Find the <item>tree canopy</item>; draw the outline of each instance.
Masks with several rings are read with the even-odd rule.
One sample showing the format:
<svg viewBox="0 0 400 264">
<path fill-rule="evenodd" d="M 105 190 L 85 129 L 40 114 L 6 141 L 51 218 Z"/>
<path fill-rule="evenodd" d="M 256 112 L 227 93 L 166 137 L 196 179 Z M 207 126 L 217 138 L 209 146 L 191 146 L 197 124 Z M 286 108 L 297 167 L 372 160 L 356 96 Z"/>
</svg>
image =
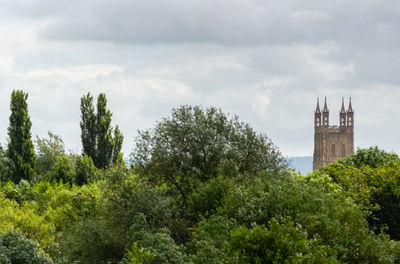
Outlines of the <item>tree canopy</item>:
<svg viewBox="0 0 400 264">
<path fill-rule="evenodd" d="M 332 163 L 307 177 L 312 177 L 323 174 L 327 175 L 346 190 L 348 194 L 367 210 L 371 213 L 367 217 L 371 229 L 378 233 L 384 231 L 394 239 L 400 240 L 400 194 L 399 190 L 400 176 L 400 160 L 398 155 L 394 153 L 388 153 L 376 147 L 372 147 L 368 149 L 358 149 L 355 154 L 337 162 Z"/>
<path fill-rule="evenodd" d="M 136 141 L 136 145 L 131 155 L 132 160 L 138 173 L 147 177 L 154 182 L 164 182 L 176 188 L 183 197 L 195 189 L 198 184 L 214 178 L 220 173 L 232 175 L 245 174 L 255 174 L 262 171 L 267 171 L 274 173 L 285 167 L 285 161 L 276 146 L 270 141 L 266 135 L 256 133 L 248 124 L 239 121 L 237 116 L 231 116 L 214 107 L 204 108 L 197 106 L 184 106 L 172 110 L 172 116 L 159 122 L 151 129 L 140 131 Z"/>
<path fill-rule="evenodd" d="M 9 149 L 0 148 L 0 263 L 55 263 L 59 264 L 80 263 L 94 264 L 165 263 L 199 264 L 286 263 L 400 263 L 400 191 L 400 160 L 397 154 L 386 152 L 377 148 L 360 149 L 353 155 L 322 168 L 304 177 L 289 168 L 278 149 L 265 135 L 255 132 L 250 125 L 214 107 L 183 106 L 173 110 L 172 115 L 156 123 L 153 128 L 139 132 L 131 158 L 134 163 L 128 168 L 122 160 L 121 148 L 123 138 L 118 126 L 111 128 L 111 112 L 107 109 L 105 95 L 99 95 L 96 111 L 93 105 L 93 97 L 89 94 L 81 99 L 82 121 L 82 142 L 86 154 L 67 152 L 61 138 L 50 132 L 48 138 L 36 138 L 37 164 L 35 177 L 16 179 L 10 177 L 15 170 L 13 160 L 8 155 Z M 28 123 L 21 128 L 14 124 L 16 131 L 29 131 L 30 123 L 26 110 L 20 116 Z M 23 100 L 14 102 L 16 109 L 26 109 L 26 94 L 20 93 Z"/>
</svg>

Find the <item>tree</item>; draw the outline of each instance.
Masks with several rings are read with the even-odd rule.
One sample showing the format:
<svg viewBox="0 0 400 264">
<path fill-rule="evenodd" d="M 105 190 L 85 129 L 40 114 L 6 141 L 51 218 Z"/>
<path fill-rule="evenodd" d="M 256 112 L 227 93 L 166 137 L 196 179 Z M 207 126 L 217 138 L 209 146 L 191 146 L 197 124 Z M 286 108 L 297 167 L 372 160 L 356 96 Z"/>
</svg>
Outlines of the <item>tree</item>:
<svg viewBox="0 0 400 264">
<path fill-rule="evenodd" d="M 13 164 L 13 170 L 11 176 L 11 181 L 18 182 L 22 179 L 30 180 L 33 178 L 36 158 L 33 143 L 31 139 L 31 122 L 28 114 L 27 99 L 28 95 L 22 91 L 18 90 L 13 90 L 11 97 L 11 101 L 10 110 L 11 108 L 10 123 L 8 129 L 8 133 L 9 139 L 8 144 L 7 155 Z"/>
<path fill-rule="evenodd" d="M 277 149 L 265 135 L 258 134 L 247 124 L 240 122 L 237 116 L 231 117 L 219 109 L 212 107 L 205 109 L 198 106 L 183 106 L 172 111 L 172 117 L 163 119 L 152 129 L 140 131 L 136 141 L 136 146 L 131 155 L 131 159 L 140 175 L 148 177 L 153 182 L 164 182 L 177 189 L 185 201 L 187 194 L 195 189 L 199 182 L 204 182 L 216 177 L 220 171 L 228 175 L 236 175 L 242 173 L 255 174 L 264 170 L 275 173 L 286 166 L 285 161 Z"/>
<path fill-rule="evenodd" d="M 341 160 L 339 163 L 352 166 L 359 168 L 363 166 L 368 166 L 372 168 L 376 168 L 383 165 L 396 161 L 400 161 L 400 159 L 398 155 L 394 153 L 389 153 L 379 149 L 376 145 L 375 147 L 371 147 L 367 149 L 357 149 L 356 153 Z"/>
<path fill-rule="evenodd" d="M 101 94 L 98 96 L 97 107 L 96 134 L 97 140 L 97 150 L 96 157 L 94 161 L 96 166 L 100 168 L 107 168 L 110 162 L 113 149 L 113 143 L 111 121 L 111 115 L 112 117 L 111 111 L 106 108 L 106 102 L 107 102 L 105 94 Z"/>
<path fill-rule="evenodd" d="M 388 236 L 383 234 L 377 235 L 370 231 L 366 220 L 367 212 L 346 195 L 342 188 L 326 175 L 316 175 L 312 178 L 306 178 L 291 173 L 285 177 L 278 178 L 264 177 L 251 178 L 247 177 L 236 179 L 237 183 L 231 188 L 227 190 L 223 203 L 213 215 L 202 220 L 193 229 L 192 240 L 185 245 L 191 253 L 193 263 L 372 263 L 398 263 L 398 251 L 400 244 L 390 240 Z"/>
<path fill-rule="evenodd" d="M 86 154 L 94 159 L 96 155 L 96 118 L 94 110 L 93 102 L 93 98 L 89 93 L 81 98 L 81 107 L 80 105 L 81 113 L 81 120 L 80 124 L 81 130 L 81 138 L 83 149 L 83 153 Z"/>
<path fill-rule="evenodd" d="M 85 155 L 77 157 L 76 162 L 76 169 L 75 167 L 76 174 L 75 184 L 80 185 L 86 184 L 96 179 L 96 169 L 91 158 L 87 155 Z"/>
<path fill-rule="evenodd" d="M 7 151 L 0 145 L 0 181 L 4 182 L 8 181 L 10 176 L 12 173 L 13 169 L 13 165 L 7 155 Z"/>
<path fill-rule="evenodd" d="M 369 223 L 369 228 L 378 233 L 384 231 L 393 239 L 400 240 L 400 194 L 399 190 L 400 174 L 400 159 L 398 155 L 394 153 L 389 153 L 376 147 L 371 147 L 367 149 L 358 149 L 356 153 L 341 160 L 330 164 L 310 174 L 311 178 L 321 175 L 328 175 L 333 181 L 341 186 L 358 204 L 362 205 L 365 210 L 369 212 L 367 219 Z"/>
<path fill-rule="evenodd" d="M 51 181 L 58 181 L 62 180 L 63 183 L 68 183 L 72 184 L 73 180 L 75 177 L 75 165 L 73 164 L 71 159 L 66 155 L 61 155 L 63 156 L 59 156 L 51 169 L 49 177 L 50 182 Z"/>
<path fill-rule="evenodd" d="M 393 153 L 388 153 L 375 147 L 367 149 L 358 149 L 356 153 L 342 160 L 330 164 L 312 173 L 309 177 L 313 178 L 322 175 L 328 175 L 333 181 L 341 186 L 346 192 L 350 196 L 367 211 L 369 212 L 367 219 L 369 223 L 369 228 L 378 233 L 384 231 L 393 239 L 400 240 L 400 194 L 399 190 L 400 182 L 400 161 L 398 156 Z"/>
<path fill-rule="evenodd" d="M 98 96 L 97 105 L 97 111 L 95 114 L 93 103 L 93 98 L 89 93 L 81 98 L 81 120 L 80 124 L 81 128 L 81 137 L 83 149 L 83 154 L 85 154 L 92 158 L 95 166 L 102 169 L 107 168 L 113 163 L 117 161 L 122 147 L 123 137 L 117 125 L 114 130 L 111 125 L 112 112 L 107 108 L 107 102 L 106 95 L 102 93 Z"/>
<path fill-rule="evenodd" d="M 112 160 L 113 164 L 115 164 L 121 161 L 123 161 L 123 157 L 121 152 L 123 141 L 123 136 L 120 130 L 118 125 L 117 124 L 114 130 L 114 138 L 113 147 Z"/>
<path fill-rule="evenodd" d="M 268 229 L 263 225 L 257 225 L 251 229 L 242 226 L 232 231 L 232 236 L 228 248 L 228 252 L 232 255 L 237 255 L 240 263 L 250 263 L 254 264 L 261 263 L 326 263 L 341 263 L 332 256 L 328 256 L 329 252 L 329 248 L 323 245 L 318 245 L 318 239 L 308 239 L 308 235 L 306 231 L 302 230 L 302 226 L 294 224 L 289 218 L 284 219 L 280 224 L 276 219 L 272 218 L 268 223 L 269 227 Z"/>
<path fill-rule="evenodd" d="M 63 140 L 58 136 L 49 131 L 48 132 L 48 138 L 39 138 L 38 135 L 35 142 L 37 151 L 36 171 L 38 175 L 42 175 L 47 172 L 50 171 L 53 166 L 56 162 L 59 157 L 65 155 L 65 151 L 64 144 Z"/>
<path fill-rule="evenodd" d="M 37 244 L 24 236 L 20 232 L 10 230 L 4 233 L 0 233 L 0 263 L 8 263 L 31 264 L 53 264 L 53 261 L 45 256 L 41 253 Z"/>
</svg>

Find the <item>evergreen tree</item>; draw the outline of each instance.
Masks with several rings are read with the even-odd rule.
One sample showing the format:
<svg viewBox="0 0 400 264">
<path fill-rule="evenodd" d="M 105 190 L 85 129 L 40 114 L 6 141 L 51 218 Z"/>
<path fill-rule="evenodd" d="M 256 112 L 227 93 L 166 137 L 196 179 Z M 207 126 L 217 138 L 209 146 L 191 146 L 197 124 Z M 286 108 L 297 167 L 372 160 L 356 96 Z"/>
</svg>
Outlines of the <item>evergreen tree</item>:
<svg viewBox="0 0 400 264">
<path fill-rule="evenodd" d="M 11 176 L 11 180 L 17 183 L 22 179 L 31 180 L 33 177 L 36 158 L 30 130 L 32 125 L 28 113 L 27 101 L 28 94 L 20 90 L 14 90 L 11 95 L 11 99 L 10 110 L 11 108 L 10 123 L 8 129 L 9 142 L 8 143 L 7 156 L 13 164 Z"/>
<path fill-rule="evenodd" d="M 81 136 L 83 148 L 83 154 L 85 154 L 92 158 L 94 165 L 98 168 L 108 168 L 112 162 L 116 162 L 118 159 L 122 145 L 123 137 L 117 125 L 115 131 L 111 125 L 112 112 L 107 108 L 107 102 L 106 95 L 102 93 L 98 96 L 97 105 L 97 113 L 94 112 L 93 101 L 93 97 L 88 93 L 87 95 L 81 98 L 81 115 L 82 119 L 80 124 L 82 133 Z M 114 136 L 113 135 L 113 129 L 114 130 Z"/>
</svg>

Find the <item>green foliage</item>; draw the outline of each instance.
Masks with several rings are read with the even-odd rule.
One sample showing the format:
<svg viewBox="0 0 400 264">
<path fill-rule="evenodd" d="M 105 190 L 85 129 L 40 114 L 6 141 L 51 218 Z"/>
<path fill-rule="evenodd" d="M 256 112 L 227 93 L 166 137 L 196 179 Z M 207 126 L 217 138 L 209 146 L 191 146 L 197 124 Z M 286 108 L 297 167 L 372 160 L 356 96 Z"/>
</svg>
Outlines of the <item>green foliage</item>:
<svg viewBox="0 0 400 264">
<path fill-rule="evenodd" d="M 75 170 L 76 176 L 75 183 L 78 185 L 82 185 L 91 182 L 95 181 L 97 177 L 96 167 L 95 167 L 93 162 L 91 158 L 87 155 L 82 155 L 84 156 L 78 156 L 76 162 L 76 166 Z"/>
<path fill-rule="evenodd" d="M 18 230 L 19 231 L 29 238 L 37 241 L 44 247 L 46 246 L 54 240 L 54 225 L 48 221 L 45 217 L 38 215 L 37 212 L 38 208 L 36 202 L 25 202 L 20 205 L 15 201 L 7 199 L 3 196 L 3 193 L 0 193 L 0 232 L 4 232 L 10 229 Z"/>
<path fill-rule="evenodd" d="M 229 189 L 234 187 L 235 182 L 231 179 L 227 177 L 221 176 L 216 177 L 218 178 L 211 179 L 207 182 L 199 184 L 196 192 L 191 193 L 188 199 L 187 207 L 191 214 L 197 219 L 200 217 L 206 217 L 216 212 L 216 209 L 222 205 L 225 197 Z"/>
<path fill-rule="evenodd" d="M 147 251 L 146 252 L 144 248 L 139 248 L 137 244 L 137 242 L 135 242 L 130 249 L 127 254 L 128 255 L 122 263 L 131 264 L 150 264 L 152 259 L 154 258 L 154 254 L 150 253 L 152 252 Z"/>
<path fill-rule="evenodd" d="M 363 166 L 368 166 L 372 168 L 376 168 L 395 161 L 399 161 L 400 159 L 398 155 L 394 153 L 388 153 L 382 150 L 375 146 L 368 149 L 357 149 L 356 153 L 340 161 L 340 163 L 358 168 L 360 168 Z"/>
<path fill-rule="evenodd" d="M 42 176 L 50 171 L 56 162 L 59 157 L 65 156 L 65 149 L 63 140 L 58 136 L 49 131 L 48 132 L 48 138 L 44 138 L 42 139 L 37 136 L 36 142 L 36 151 L 37 155 L 36 170 L 37 174 Z"/>
<path fill-rule="evenodd" d="M 123 258 L 123 249 L 118 247 L 119 245 L 112 233 L 112 229 L 110 230 L 106 221 L 98 217 L 88 217 L 78 222 L 75 226 L 66 232 L 66 235 L 61 243 L 63 250 L 61 254 L 66 255 L 66 259 L 65 263 L 71 263 L 75 262 L 92 264 L 103 263 L 116 263 Z"/>
<path fill-rule="evenodd" d="M 108 168 L 113 161 L 117 161 L 120 155 L 120 151 L 122 147 L 123 137 L 117 125 L 114 131 L 111 125 L 112 112 L 107 108 L 107 102 L 106 95 L 102 93 L 98 96 L 97 105 L 97 111 L 95 114 L 93 103 L 93 98 L 89 93 L 81 98 L 81 120 L 80 124 L 81 128 L 81 137 L 83 149 L 83 154 L 85 154 L 92 158 L 95 166 L 102 169 Z"/>
<path fill-rule="evenodd" d="M 350 199 L 346 196 L 338 185 L 333 183 L 329 177 L 323 175 L 311 179 L 305 180 L 297 176 L 278 178 L 262 177 L 239 183 L 236 188 L 229 189 L 223 206 L 217 209 L 217 213 L 220 217 L 211 217 L 200 222 L 189 245 L 194 259 L 194 263 L 248 263 L 243 259 L 255 257 L 260 257 L 259 263 L 266 263 L 261 259 L 276 258 L 277 263 L 283 263 L 290 259 L 289 255 L 297 256 L 297 250 L 304 258 L 303 263 L 320 263 L 322 259 L 342 263 L 394 263 L 397 255 L 398 244 L 393 244 L 387 237 L 382 235 L 378 236 L 369 231 L 365 212 Z M 268 226 L 258 242 L 255 240 L 260 227 L 257 228 L 257 232 L 251 232 L 257 226 Z M 264 239 L 272 238 L 277 238 L 274 243 L 263 243 Z M 286 257 L 271 254 L 281 254 L 276 248 L 285 252 Z M 251 236 L 245 244 L 240 244 L 239 240 L 245 242 L 245 236 Z M 244 262 L 239 261 L 232 256 L 232 251 L 235 255 Z M 253 258 L 252 262 L 257 264 L 257 259 Z M 233 235 L 238 236 L 234 240 Z"/>
<path fill-rule="evenodd" d="M 146 221 L 149 226 L 149 230 L 153 231 L 163 227 L 167 227 L 171 230 L 181 230 L 181 234 L 187 231 L 182 229 L 183 225 L 179 223 L 180 219 L 173 216 L 174 212 L 178 214 L 177 204 L 173 204 L 174 200 L 170 197 L 166 196 L 165 191 L 159 188 L 155 188 L 140 180 L 136 175 L 129 173 L 129 171 L 123 167 L 113 167 L 104 175 L 105 179 L 101 187 L 102 193 L 102 203 L 106 218 L 112 230 L 112 234 L 122 250 L 131 240 L 131 238 L 128 232 L 131 228 L 133 221 L 138 214 L 142 214 L 146 217 Z M 125 253 L 122 251 L 121 254 Z"/>
<path fill-rule="evenodd" d="M 156 232 L 154 233 L 149 230 L 149 226 L 146 221 L 146 218 L 144 214 L 141 213 L 135 216 L 131 229 L 130 228 L 131 239 L 140 245 L 145 250 L 151 253 L 152 257 L 150 263 L 154 264 L 169 263 L 184 263 L 185 255 L 183 252 L 183 247 L 176 245 L 175 241 L 171 237 L 167 228 L 161 228 Z"/>
<path fill-rule="evenodd" d="M 31 138 L 31 134 L 30 130 L 32 125 L 28 113 L 27 99 L 28 95 L 22 91 L 18 90 L 13 90 L 11 98 L 10 110 L 11 108 L 10 123 L 8 129 L 9 142 L 8 143 L 7 156 L 12 163 L 10 179 L 16 183 L 23 179 L 29 180 L 33 179 L 36 157 L 33 144 Z"/>
<path fill-rule="evenodd" d="M 73 180 L 75 177 L 75 166 L 72 160 L 66 155 L 63 155 L 58 157 L 56 161 L 52 167 L 50 172 L 49 175 L 49 180 L 52 181 L 61 181 L 64 183 L 68 183 L 72 184 Z"/>
<path fill-rule="evenodd" d="M 5 264 L 12 264 L 16 263 L 21 264 L 51 264 L 54 262 L 45 256 L 40 250 L 36 243 L 28 239 L 19 232 L 9 230 L 4 233 L 0 233 L 0 263 Z"/>
<path fill-rule="evenodd" d="M 25 180 L 21 180 L 18 184 L 16 184 L 10 181 L 6 183 L 2 186 L 2 191 L 4 195 L 7 199 L 13 200 L 21 204 L 26 201 L 32 201 L 35 199 L 33 190 L 32 189 L 31 184 Z"/>
<path fill-rule="evenodd" d="M 319 239 L 308 239 L 308 234 L 299 224 L 295 225 L 290 219 L 284 219 L 281 224 L 273 218 L 269 222 L 268 229 L 263 225 L 257 225 L 250 229 L 243 226 L 232 231 L 231 239 L 228 248 L 228 254 L 237 255 L 239 263 L 250 263 L 254 264 L 263 263 L 340 263 L 332 256 L 330 256 L 329 247 L 321 245 Z"/>
<path fill-rule="evenodd" d="M 400 192 L 398 191 L 400 182 L 400 161 L 398 156 L 393 153 L 388 153 L 375 147 L 367 149 L 359 149 L 355 154 L 340 161 L 331 164 L 310 175 L 309 177 L 319 177 L 315 175 L 327 174 L 337 183 L 353 198 L 361 205 L 371 213 L 367 218 L 371 229 L 378 233 L 384 230 L 393 239 L 400 240 L 400 223 L 398 219 L 400 218 Z"/>
<path fill-rule="evenodd" d="M 238 117 L 230 117 L 214 107 L 204 109 L 198 106 L 183 106 L 172 111 L 172 117 L 164 119 L 152 129 L 144 131 L 139 131 L 139 135 L 136 140 L 136 146 L 131 156 L 133 162 L 139 174 L 156 183 L 166 183 L 177 190 L 185 201 L 187 195 L 197 188 L 198 184 L 215 177 L 220 173 L 231 175 L 236 175 L 240 173 L 247 173 L 252 174 L 266 170 L 272 172 L 277 172 L 285 166 L 284 160 L 277 149 L 265 135 L 258 134 L 247 124 L 239 122 Z"/>
<path fill-rule="evenodd" d="M 114 130 L 113 146 L 112 161 L 113 164 L 116 164 L 122 160 L 123 160 L 121 151 L 123 142 L 123 136 L 120 130 L 118 125 L 117 124 Z"/>
<path fill-rule="evenodd" d="M 207 263 L 214 263 L 218 264 L 227 263 L 234 263 L 235 259 L 231 255 L 225 254 L 224 250 L 228 245 L 231 234 L 230 231 L 235 227 L 233 218 L 231 222 L 226 216 L 216 215 L 211 215 L 208 219 L 204 219 L 198 223 L 198 226 L 193 229 L 192 240 L 187 244 L 188 252 L 190 255 L 190 261 L 196 264 Z"/>
<path fill-rule="evenodd" d="M 80 107 L 81 111 L 81 120 L 80 124 L 81 130 L 81 140 L 83 148 L 83 153 L 93 158 L 96 157 L 96 144 L 97 146 L 96 137 L 96 116 L 94 110 L 93 102 L 93 98 L 89 93 L 81 98 L 81 103 Z"/>
<path fill-rule="evenodd" d="M 372 209 L 372 214 L 369 218 L 370 224 L 378 230 L 384 229 L 386 233 L 390 235 L 392 239 L 400 240 L 400 165 L 400 161 L 397 161 L 378 168 L 372 173 L 369 175 L 369 186 L 371 203 L 378 205 Z"/>
<path fill-rule="evenodd" d="M 86 185 L 81 187 L 73 186 L 71 189 L 67 188 L 59 189 L 57 193 L 53 193 L 51 198 L 47 204 L 47 209 L 45 213 L 47 219 L 49 219 L 55 226 L 58 231 L 64 231 L 74 227 L 76 225 L 82 220 L 95 216 L 98 212 L 97 208 L 98 206 L 98 190 L 96 185 Z M 49 190 L 48 192 L 53 192 L 53 190 Z"/>
<path fill-rule="evenodd" d="M 113 142 L 111 122 L 111 115 L 112 117 L 111 111 L 106 108 L 107 100 L 105 94 L 101 93 L 98 97 L 97 104 L 97 115 L 96 126 L 97 152 L 95 158 L 94 156 L 94 161 L 95 165 L 99 168 L 107 168 L 111 162 L 113 150 Z"/>
<path fill-rule="evenodd" d="M 7 153 L 2 147 L 0 144 L 0 182 L 6 182 L 8 181 L 10 176 L 14 170 L 12 161 L 8 158 Z"/>
</svg>

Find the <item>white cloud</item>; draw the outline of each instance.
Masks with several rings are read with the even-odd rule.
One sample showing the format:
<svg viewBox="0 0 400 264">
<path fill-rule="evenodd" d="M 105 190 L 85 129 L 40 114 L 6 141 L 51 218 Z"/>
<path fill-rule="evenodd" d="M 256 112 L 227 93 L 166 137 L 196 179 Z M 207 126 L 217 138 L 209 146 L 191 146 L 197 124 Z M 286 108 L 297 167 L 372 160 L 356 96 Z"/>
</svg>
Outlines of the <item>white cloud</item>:
<svg viewBox="0 0 400 264">
<path fill-rule="evenodd" d="M 6 74 L 11 72 L 14 66 L 14 58 L 11 56 L 4 55 L 0 55 L 0 74 Z"/>
<path fill-rule="evenodd" d="M 253 100 L 252 106 L 252 110 L 259 114 L 261 117 L 265 117 L 267 110 L 270 104 L 270 98 L 264 95 L 258 95 L 260 96 L 256 96 Z"/>
<path fill-rule="evenodd" d="M 37 80 L 54 77 L 59 78 L 65 79 L 66 81 L 77 82 L 82 82 L 96 78 L 102 78 L 107 77 L 114 73 L 124 71 L 124 68 L 116 65 L 81 65 L 83 66 L 68 67 L 66 68 L 60 67 L 41 70 L 33 70 L 26 73 L 15 73 L 14 76 L 22 79 L 31 80 Z"/>
</svg>

